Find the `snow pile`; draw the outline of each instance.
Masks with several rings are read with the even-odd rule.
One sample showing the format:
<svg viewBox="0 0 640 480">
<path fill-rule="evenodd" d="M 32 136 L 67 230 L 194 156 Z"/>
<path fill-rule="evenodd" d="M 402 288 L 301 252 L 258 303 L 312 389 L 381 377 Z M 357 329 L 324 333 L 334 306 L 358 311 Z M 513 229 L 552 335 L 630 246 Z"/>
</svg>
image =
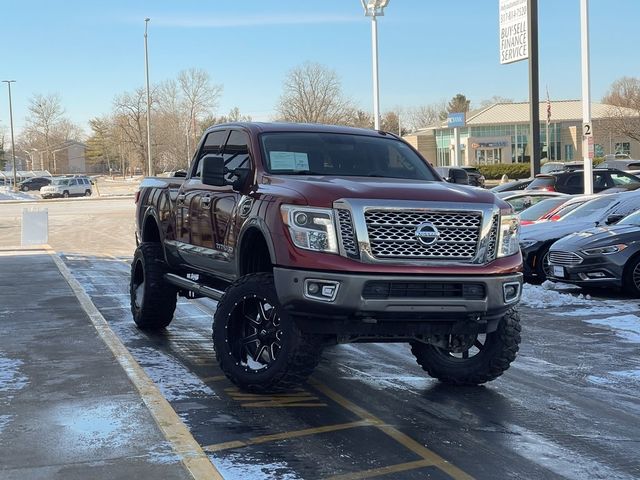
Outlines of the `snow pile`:
<svg viewBox="0 0 640 480">
<path fill-rule="evenodd" d="M 585 319 L 584 321 L 590 324 L 609 327 L 613 329 L 619 337 L 631 342 L 640 343 L 640 317 L 630 314 L 621 316 L 596 319 Z"/>
<path fill-rule="evenodd" d="M 546 282 L 541 285 L 536 285 L 524 284 L 523 287 L 522 297 L 520 303 L 521 305 L 533 308 L 549 308 L 572 305 L 588 305 L 592 306 L 594 302 L 589 295 L 585 296 L 581 294 L 574 295 L 555 290 L 556 285 L 551 282 Z"/>
<path fill-rule="evenodd" d="M 0 187 L 0 201 L 11 200 L 29 201 L 33 201 L 37 200 L 33 196 L 26 193 L 20 192 L 14 192 L 10 187 L 4 186 L 6 187 Z"/>
</svg>

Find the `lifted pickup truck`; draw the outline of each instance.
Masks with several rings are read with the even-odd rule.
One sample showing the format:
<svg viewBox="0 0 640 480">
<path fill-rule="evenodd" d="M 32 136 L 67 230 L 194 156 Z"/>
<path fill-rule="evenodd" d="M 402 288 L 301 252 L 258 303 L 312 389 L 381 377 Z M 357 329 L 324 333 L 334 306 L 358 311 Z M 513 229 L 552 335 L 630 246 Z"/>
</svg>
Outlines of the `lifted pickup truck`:
<svg viewBox="0 0 640 480">
<path fill-rule="evenodd" d="M 230 380 L 243 389 L 256 392 L 285 391 L 304 381 L 316 367 L 324 345 L 349 342 L 409 342 L 419 365 L 431 376 L 453 384 L 479 384 L 499 377 L 516 357 L 520 341 L 520 323 L 516 307 L 522 291 L 522 261 L 518 245 L 518 222 L 509 205 L 482 189 L 445 183 L 425 159 L 409 145 L 390 133 L 334 126 L 267 123 L 238 123 L 213 126 L 205 132 L 185 178 L 145 178 L 137 195 L 137 247 L 131 268 L 131 308 L 136 325 L 145 330 L 164 329 L 173 319 L 177 295 L 209 297 L 219 301 L 213 320 L 213 343 L 219 365 Z"/>
</svg>

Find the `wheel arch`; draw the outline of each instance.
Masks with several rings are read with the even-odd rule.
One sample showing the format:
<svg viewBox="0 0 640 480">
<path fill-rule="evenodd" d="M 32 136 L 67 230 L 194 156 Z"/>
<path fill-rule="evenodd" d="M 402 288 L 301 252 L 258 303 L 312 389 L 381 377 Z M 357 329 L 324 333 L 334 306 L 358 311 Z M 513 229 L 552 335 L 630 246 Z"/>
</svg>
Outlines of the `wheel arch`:
<svg viewBox="0 0 640 480">
<path fill-rule="evenodd" d="M 259 221 L 256 220 L 249 223 L 240 233 L 236 257 L 238 277 L 241 277 L 248 274 L 262 272 L 271 273 L 273 269 L 275 258 L 274 250 L 270 235 L 267 234 L 268 230 L 265 225 L 261 225 Z"/>
<path fill-rule="evenodd" d="M 146 211 L 142 224 L 141 233 L 141 241 L 151 243 L 158 243 L 162 244 L 162 236 L 160 227 L 160 223 L 157 216 L 157 212 L 151 208 Z"/>
</svg>

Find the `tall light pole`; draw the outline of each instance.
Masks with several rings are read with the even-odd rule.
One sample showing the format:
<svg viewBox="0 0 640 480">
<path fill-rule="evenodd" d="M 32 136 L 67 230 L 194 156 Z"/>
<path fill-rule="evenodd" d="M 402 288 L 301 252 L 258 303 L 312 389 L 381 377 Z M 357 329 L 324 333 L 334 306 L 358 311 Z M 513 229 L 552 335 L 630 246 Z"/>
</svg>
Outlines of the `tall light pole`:
<svg viewBox="0 0 640 480">
<path fill-rule="evenodd" d="M 378 75 L 378 56 L 377 25 L 377 21 L 376 16 L 384 16 L 384 9 L 388 4 L 390 0 L 360 0 L 366 16 L 370 16 L 372 21 L 372 59 L 373 81 L 374 124 L 375 130 L 380 130 L 379 92 Z"/>
<path fill-rule="evenodd" d="M 581 0 L 580 4 L 581 22 L 581 49 L 582 83 L 583 129 L 582 143 L 584 167 L 584 194 L 593 194 L 593 167 L 590 149 L 593 144 L 593 134 L 591 120 L 590 76 L 589 61 L 590 54 L 589 49 L 589 33 L 588 0 Z"/>
<path fill-rule="evenodd" d="M 149 18 L 145 18 L 145 31 L 144 35 L 145 53 L 145 69 L 146 85 L 147 107 L 147 143 L 148 165 L 148 175 L 152 177 L 153 173 L 151 150 L 151 130 L 150 132 L 151 124 L 150 120 L 151 112 L 151 108 L 149 76 L 148 47 L 147 34 Z"/>
<path fill-rule="evenodd" d="M 10 116 L 10 126 L 12 146 L 13 173 L 13 187 L 14 191 L 17 191 L 17 179 L 15 151 L 14 130 L 13 124 L 12 107 L 11 83 L 15 83 L 15 80 L 3 80 L 4 83 L 7 83 L 8 89 L 9 104 Z"/>
</svg>

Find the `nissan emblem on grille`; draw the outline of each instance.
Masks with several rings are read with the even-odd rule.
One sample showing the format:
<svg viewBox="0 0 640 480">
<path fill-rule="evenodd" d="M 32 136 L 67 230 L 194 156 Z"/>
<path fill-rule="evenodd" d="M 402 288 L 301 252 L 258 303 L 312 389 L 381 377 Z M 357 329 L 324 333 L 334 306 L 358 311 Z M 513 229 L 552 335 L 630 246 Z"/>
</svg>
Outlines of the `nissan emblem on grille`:
<svg viewBox="0 0 640 480">
<path fill-rule="evenodd" d="M 437 241 L 439 237 L 439 233 L 436 227 L 430 222 L 424 222 L 416 227 L 415 234 L 421 244 L 428 246 L 433 244 Z"/>
</svg>

